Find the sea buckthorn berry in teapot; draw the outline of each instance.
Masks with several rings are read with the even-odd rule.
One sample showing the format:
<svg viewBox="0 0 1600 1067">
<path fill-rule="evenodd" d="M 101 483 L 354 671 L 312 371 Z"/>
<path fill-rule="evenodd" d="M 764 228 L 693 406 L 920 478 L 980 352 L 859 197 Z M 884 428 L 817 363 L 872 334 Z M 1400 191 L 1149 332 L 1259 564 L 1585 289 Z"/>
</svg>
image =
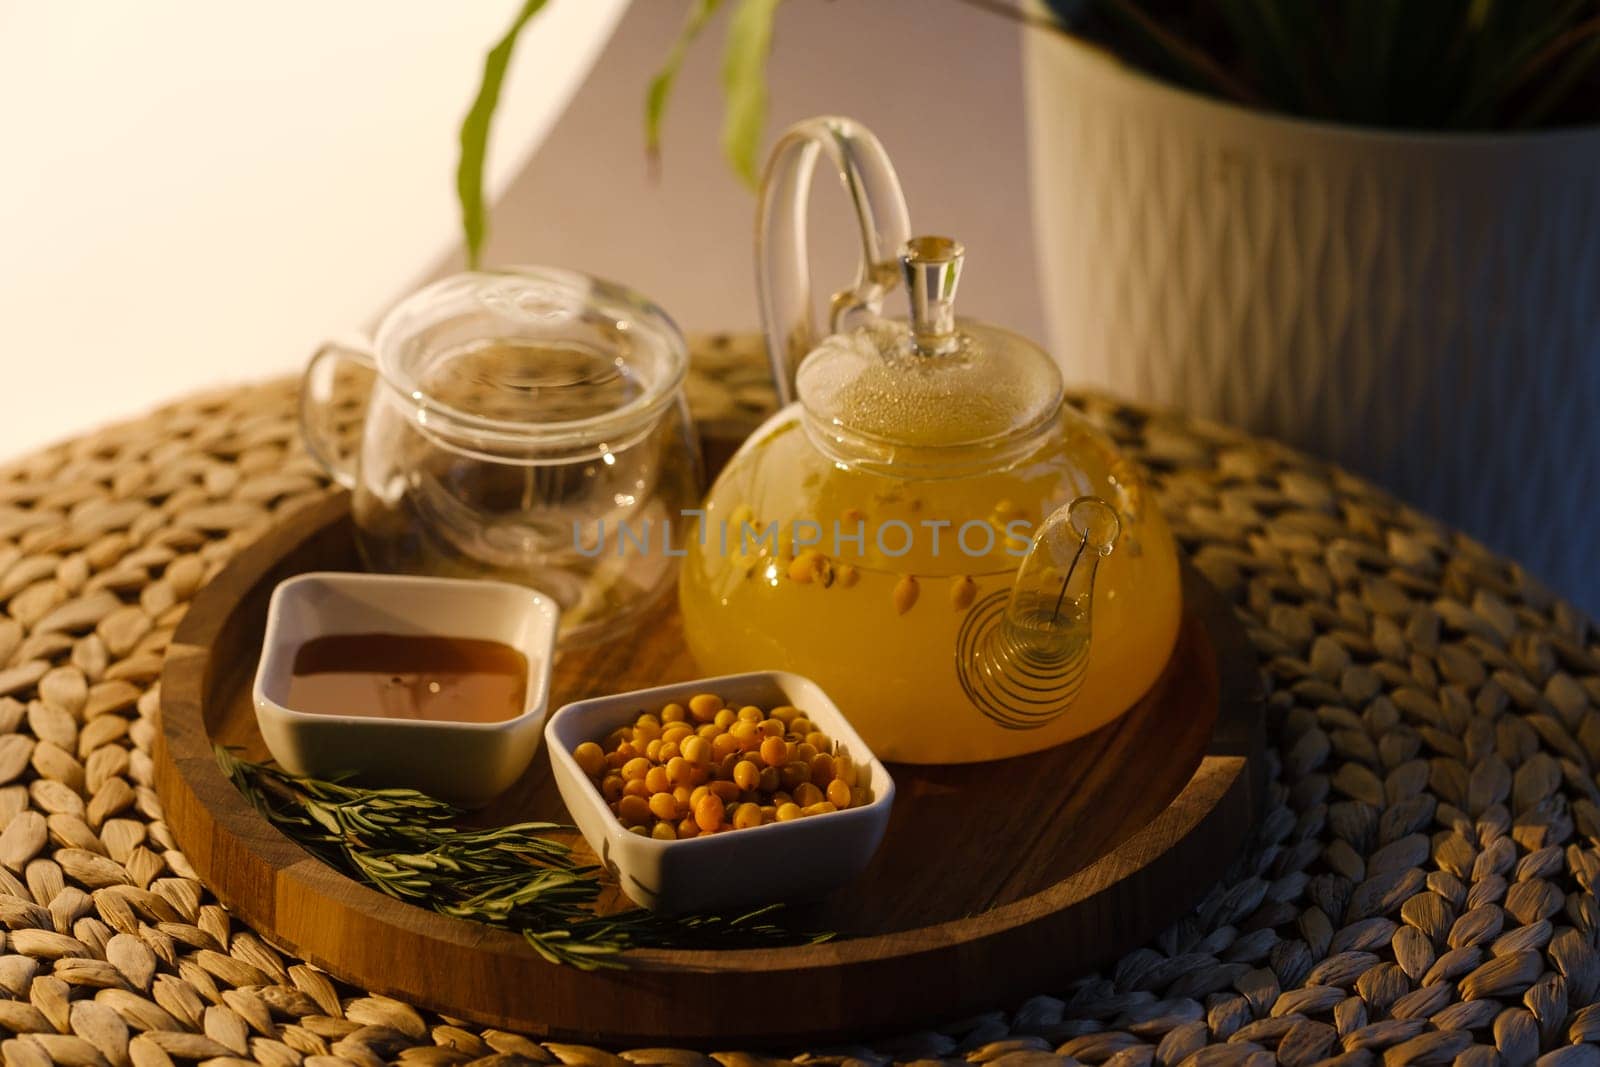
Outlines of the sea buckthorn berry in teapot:
<svg viewBox="0 0 1600 1067">
<path fill-rule="evenodd" d="M 847 118 L 802 122 L 779 140 L 764 176 L 758 222 L 759 285 L 769 353 L 784 408 L 751 436 L 712 486 L 682 567 L 679 596 L 689 648 L 707 674 L 782 668 L 814 679 L 849 712 L 853 724 L 881 759 L 922 763 L 970 762 L 1033 752 L 1087 733 L 1128 710 L 1159 678 L 1175 645 L 1182 605 L 1174 539 L 1132 464 L 1066 400 L 1061 373 L 1052 357 L 1014 332 L 954 315 L 965 249 L 949 237 L 914 237 L 894 169 L 872 134 Z M 820 155 L 836 166 L 859 214 L 863 259 L 854 285 L 832 297 L 828 336 L 816 336 L 804 242 L 806 185 Z M 910 315 L 903 320 L 885 317 L 884 297 L 903 284 Z"/>
<path fill-rule="evenodd" d="M 632 725 L 618 728 L 599 741 L 586 741 L 573 748 L 573 759 L 599 790 L 620 822 L 633 833 L 660 839 L 675 840 L 824 814 L 869 804 L 873 798 L 866 777 L 860 773 L 850 753 L 814 725 L 801 709 L 785 705 L 764 709 L 750 704 L 732 709 L 715 693 L 695 694 L 686 705 L 671 702 L 655 712 L 641 713 Z"/>
</svg>

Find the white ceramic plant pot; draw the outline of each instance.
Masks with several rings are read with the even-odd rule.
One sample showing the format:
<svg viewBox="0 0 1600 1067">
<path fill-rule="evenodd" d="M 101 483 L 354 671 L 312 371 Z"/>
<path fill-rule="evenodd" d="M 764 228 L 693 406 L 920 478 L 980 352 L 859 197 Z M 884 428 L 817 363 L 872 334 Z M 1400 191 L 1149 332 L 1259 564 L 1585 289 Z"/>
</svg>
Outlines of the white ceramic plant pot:
<svg viewBox="0 0 1600 1067">
<path fill-rule="evenodd" d="M 1054 348 L 1071 379 L 1154 404 L 1174 406 L 1281 438 L 1376 479 L 1410 503 L 1452 521 L 1514 557 L 1591 609 L 1600 608 L 1600 566 L 1595 565 L 1594 533 L 1600 521 L 1600 263 L 1600 127 L 1511 135 L 1415 135 L 1286 119 L 1239 108 L 1165 85 L 1057 32 L 1025 34 L 1033 193 L 1045 300 Z"/>
</svg>

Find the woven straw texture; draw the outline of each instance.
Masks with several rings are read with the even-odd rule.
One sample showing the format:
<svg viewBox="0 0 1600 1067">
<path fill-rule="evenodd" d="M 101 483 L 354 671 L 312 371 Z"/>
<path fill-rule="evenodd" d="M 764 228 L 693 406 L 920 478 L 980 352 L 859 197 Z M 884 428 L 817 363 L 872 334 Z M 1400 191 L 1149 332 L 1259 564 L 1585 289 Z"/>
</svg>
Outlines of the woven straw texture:
<svg viewBox="0 0 1600 1067">
<path fill-rule="evenodd" d="M 1106 971 L 999 1012 L 853 1048 L 788 1051 L 808 1063 L 938 1059 L 998 1064 L 1107 1063 L 1114 1067 L 1383 1061 L 1387 1064 L 1600 1064 L 1600 906 L 1592 892 L 1599 872 L 1600 662 L 1588 622 L 1503 560 L 1344 475 L 1286 449 L 1216 427 L 1087 397 L 1082 406 L 1148 468 L 1167 512 L 1200 569 L 1240 607 L 1269 680 L 1271 741 L 1268 806 L 1254 844 L 1192 914 Z M 229 916 L 194 876 L 163 823 L 149 758 L 163 650 L 191 595 L 237 551 L 284 513 L 327 490 L 297 442 L 293 385 L 278 383 L 187 399 L 146 418 L 52 448 L 0 470 L 0 1025 L 7 1064 L 330 1063 L 705 1063 L 706 1052 L 668 1049 L 605 1051 L 478 1029 L 345 986 L 279 951 Z M 702 341 L 690 395 L 707 421 L 747 421 L 771 401 L 747 339 Z M 727 1067 L 767 1062 L 753 1053 L 711 1051 Z M 753 989 L 747 1011 L 768 1008 Z"/>
</svg>

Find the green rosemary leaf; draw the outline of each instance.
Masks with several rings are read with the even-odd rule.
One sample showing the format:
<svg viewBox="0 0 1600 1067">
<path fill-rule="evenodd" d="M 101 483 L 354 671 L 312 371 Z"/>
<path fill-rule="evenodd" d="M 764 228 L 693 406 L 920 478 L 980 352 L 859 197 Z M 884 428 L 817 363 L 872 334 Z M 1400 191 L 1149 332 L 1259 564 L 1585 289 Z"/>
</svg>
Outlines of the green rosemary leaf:
<svg viewBox="0 0 1600 1067">
<path fill-rule="evenodd" d="M 291 775 L 272 765 L 248 762 L 219 746 L 215 753 L 222 770 L 267 820 L 319 858 L 387 895 L 453 917 L 515 930 L 547 961 L 586 969 L 626 967 L 625 950 L 642 946 L 738 949 L 756 946 L 819 942 L 833 935 L 795 932 L 769 920 L 782 908 L 774 904 L 732 917 L 708 915 L 667 918 L 639 909 L 601 917 L 592 910 L 603 889 L 601 869 L 578 861 L 564 842 L 550 835 L 573 833 L 573 827 L 541 820 L 490 828 L 457 825 L 462 811 L 434 798 L 411 790 L 365 790 L 346 784 Z"/>
<path fill-rule="evenodd" d="M 332 833 L 342 835 L 345 831 L 345 827 L 335 811 L 320 803 L 311 803 L 306 806 L 306 811 L 316 823 L 322 826 Z"/>
<path fill-rule="evenodd" d="M 457 173 L 457 189 L 469 267 L 476 268 L 487 228 L 483 189 L 483 174 L 489 134 L 509 61 L 517 39 L 527 22 L 545 6 L 546 0 L 524 0 L 516 18 L 501 40 L 487 55 L 479 91 L 460 128 L 459 134 L 460 152 Z"/>
</svg>

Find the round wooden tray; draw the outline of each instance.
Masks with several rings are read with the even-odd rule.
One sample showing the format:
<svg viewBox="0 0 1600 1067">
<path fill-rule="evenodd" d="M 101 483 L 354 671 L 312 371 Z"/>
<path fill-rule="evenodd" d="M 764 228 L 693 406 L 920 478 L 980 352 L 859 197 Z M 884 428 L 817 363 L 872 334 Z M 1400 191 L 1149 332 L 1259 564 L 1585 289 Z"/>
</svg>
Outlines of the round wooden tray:
<svg viewBox="0 0 1600 1067">
<path fill-rule="evenodd" d="M 600 1043 L 801 1043 L 915 1028 L 1010 1003 L 1114 958 L 1155 934 L 1216 881 L 1243 844 L 1263 794 L 1261 702 L 1255 656 L 1230 608 L 1186 565 L 1184 622 L 1169 668 L 1145 700 L 1113 724 L 1075 742 L 1024 758 L 954 767 L 896 766 L 897 798 L 884 844 L 863 876 L 825 900 L 796 910 L 792 921 L 802 928 L 837 930 L 839 939 L 819 945 L 739 951 L 635 951 L 624 971 L 589 972 L 548 964 L 513 933 L 442 916 L 395 901 L 316 860 L 266 822 L 222 775 L 212 752 L 216 742 L 242 747 L 252 759 L 265 756 L 249 699 L 269 594 L 279 580 L 309 570 L 357 568 L 346 497 L 341 494 L 300 511 L 240 555 L 196 596 L 169 650 L 162 681 L 156 780 L 169 825 L 194 868 L 225 904 L 267 937 L 353 983 L 486 1025 Z M 615 645 L 563 655 L 555 673 L 550 704 L 694 677 L 673 610 Z M 487 813 L 492 818 L 567 818 L 541 751 L 525 778 Z"/>
</svg>

